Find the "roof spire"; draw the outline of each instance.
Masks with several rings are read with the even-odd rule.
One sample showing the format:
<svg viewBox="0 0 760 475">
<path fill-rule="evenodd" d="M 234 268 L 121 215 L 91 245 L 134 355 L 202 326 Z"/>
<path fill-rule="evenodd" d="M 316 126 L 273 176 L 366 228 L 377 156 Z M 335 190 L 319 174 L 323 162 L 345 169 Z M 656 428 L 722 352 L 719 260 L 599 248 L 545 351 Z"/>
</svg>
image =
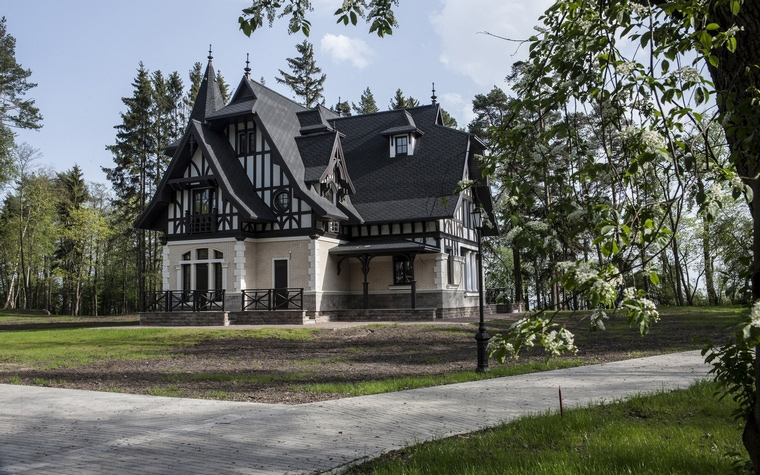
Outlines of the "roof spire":
<svg viewBox="0 0 760 475">
<path fill-rule="evenodd" d="M 250 79 L 250 73 L 251 69 L 249 65 L 250 63 L 249 59 L 249 55 L 247 52 L 246 57 L 246 66 L 244 69 L 245 73 L 245 77 L 248 79 Z"/>
<path fill-rule="evenodd" d="M 435 93 L 435 85 L 433 81 L 432 86 L 432 93 L 431 100 L 432 98 L 432 103 L 434 106 L 437 102 L 437 97 Z"/>
<path fill-rule="evenodd" d="M 209 48 L 209 53 L 208 57 L 207 57 L 210 62 L 213 58 L 212 53 L 212 46 L 210 43 Z"/>
</svg>

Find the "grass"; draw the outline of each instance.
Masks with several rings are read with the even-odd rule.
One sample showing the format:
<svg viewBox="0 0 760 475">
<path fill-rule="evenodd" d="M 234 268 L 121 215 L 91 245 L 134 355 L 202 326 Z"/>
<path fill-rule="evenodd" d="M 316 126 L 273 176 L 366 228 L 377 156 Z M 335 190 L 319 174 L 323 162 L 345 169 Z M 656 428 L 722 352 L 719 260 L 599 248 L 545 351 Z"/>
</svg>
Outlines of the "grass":
<svg viewBox="0 0 760 475">
<path fill-rule="evenodd" d="M 469 474 L 610 474 L 652 474 L 730 473 L 735 460 L 725 455 L 731 452 L 744 453 L 740 440 L 741 424 L 730 419 L 735 404 L 728 399 L 720 401 L 713 397 L 715 386 L 704 381 L 684 390 L 635 397 L 627 401 L 566 411 L 563 416 L 552 414 L 525 417 L 493 429 L 412 446 L 349 469 L 348 474 L 431 474 L 446 473 Z"/>
<path fill-rule="evenodd" d="M 191 329 L 141 328 L 133 329 L 76 329 L 0 332 L 0 363 L 9 363 L 39 369 L 49 369 L 80 366 L 103 360 L 141 359 L 167 357 L 169 350 L 186 347 L 208 339 L 227 338 L 278 338 L 290 340 L 304 340 L 313 338 L 315 329 L 307 328 L 267 328 L 247 330 L 213 330 Z"/>
<path fill-rule="evenodd" d="M 150 395 L 166 397 L 181 397 L 185 394 L 178 387 L 174 385 L 163 387 L 155 387 L 147 388 L 145 391 L 146 394 Z"/>
<path fill-rule="evenodd" d="M 294 385 L 294 389 L 322 393 L 330 393 L 351 396 L 357 396 L 374 394 L 456 383 L 507 376 L 511 376 L 555 369 L 574 367 L 593 363 L 593 361 L 582 359 L 554 359 L 547 363 L 539 362 L 531 362 L 512 365 L 491 366 L 491 371 L 487 373 L 476 373 L 472 371 L 459 371 L 445 374 L 427 375 L 350 383 L 321 383 Z"/>
</svg>

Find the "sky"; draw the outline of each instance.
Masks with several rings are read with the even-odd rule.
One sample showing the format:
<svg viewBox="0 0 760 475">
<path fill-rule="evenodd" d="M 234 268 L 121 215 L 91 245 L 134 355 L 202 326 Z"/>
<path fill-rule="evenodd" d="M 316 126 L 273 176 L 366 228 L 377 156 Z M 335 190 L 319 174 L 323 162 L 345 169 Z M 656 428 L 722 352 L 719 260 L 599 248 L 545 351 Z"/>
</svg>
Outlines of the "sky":
<svg viewBox="0 0 760 475">
<path fill-rule="evenodd" d="M 400 26 L 383 39 L 368 33 L 368 25 L 361 22 L 355 27 L 336 24 L 335 12 L 342 0 L 312 0 L 313 9 L 308 18 L 312 23 L 310 37 L 287 33 L 287 18 L 276 21 L 271 29 L 266 24 L 249 38 L 238 29 L 238 17 L 251 0 L 130 0 L 125 3 L 99 0 L 18 0 L 5 2 L 2 9 L 8 33 L 16 38 L 16 60 L 33 74 L 29 80 L 38 84 L 25 95 L 35 100 L 43 117 L 43 127 L 38 131 L 18 130 L 17 143 L 27 142 L 42 154 L 38 164 L 62 172 L 78 164 L 88 182 L 108 183 L 102 167 L 113 167 L 112 155 L 104 147 L 115 143 L 115 126 L 121 123 L 120 113 L 126 110 L 121 98 L 132 96 L 134 79 L 141 61 L 150 72 L 161 70 L 165 76 L 177 70 L 188 86 L 188 72 L 196 61 L 206 65 L 211 44 L 214 65 L 234 91 L 243 76 L 247 54 L 251 55 L 251 77 L 290 98 L 294 94 L 284 85 L 275 82 L 280 69 L 290 73 L 286 59 L 299 56 L 294 46 L 307 38 L 314 45 L 316 63 L 327 76 L 324 93 L 328 107 L 342 100 L 357 103 L 364 89 L 369 86 L 380 109 L 385 111 L 397 89 L 425 104 L 431 101 L 433 82 L 439 103 L 464 127 L 473 117 L 472 98 L 497 86 L 508 90 L 504 80 L 515 61 L 527 58 L 527 46 L 505 41 L 484 33 L 521 40 L 532 36 L 540 14 L 553 2 L 545 0 L 401 0 L 395 15 Z"/>
</svg>

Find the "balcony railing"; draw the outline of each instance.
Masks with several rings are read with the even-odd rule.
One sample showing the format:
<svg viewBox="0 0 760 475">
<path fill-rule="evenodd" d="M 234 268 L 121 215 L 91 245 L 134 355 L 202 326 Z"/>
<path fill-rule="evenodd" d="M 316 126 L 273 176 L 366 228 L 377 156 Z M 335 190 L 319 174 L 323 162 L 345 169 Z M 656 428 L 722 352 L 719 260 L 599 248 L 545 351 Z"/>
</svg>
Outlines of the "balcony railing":
<svg viewBox="0 0 760 475">
<path fill-rule="evenodd" d="M 187 214 L 182 220 L 182 224 L 184 224 L 184 228 L 186 233 L 190 234 L 211 233 L 216 231 L 217 218 L 217 214 L 215 211 L 208 214 Z"/>
<path fill-rule="evenodd" d="M 247 289 L 242 291 L 242 311 L 257 310 L 264 310 L 268 311 L 279 310 L 303 309 L 303 288 L 282 288 L 278 289 Z"/>
<path fill-rule="evenodd" d="M 203 311 L 224 311 L 225 290 L 171 290 L 169 291 L 146 291 L 143 295 L 143 312 L 173 312 L 190 311 L 194 312 Z"/>
</svg>

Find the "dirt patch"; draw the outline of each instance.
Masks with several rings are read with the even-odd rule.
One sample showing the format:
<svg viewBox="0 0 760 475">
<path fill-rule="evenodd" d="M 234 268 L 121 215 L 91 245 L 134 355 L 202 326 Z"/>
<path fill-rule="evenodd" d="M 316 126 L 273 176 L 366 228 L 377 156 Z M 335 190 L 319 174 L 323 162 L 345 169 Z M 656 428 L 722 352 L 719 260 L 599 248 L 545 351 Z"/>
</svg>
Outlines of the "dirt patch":
<svg viewBox="0 0 760 475">
<path fill-rule="evenodd" d="M 143 360 L 107 361 L 80 367 L 49 370 L 35 370 L 0 365 L 0 381 L 92 390 L 257 402 L 294 404 L 346 397 L 344 392 L 327 393 L 310 391 L 304 386 L 316 383 L 353 383 L 425 375 L 440 375 L 460 371 L 473 371 L 476 364 L 475 326 L 471 324 L 431 325 L 391 325 L 358 326 L 317 330 L 311 340 L 292 340 L 273 338 L 231 338 L 208 340 L 190 347 L 169 351 L 167 357 Z M 656 326 L 649 336 L 641 338 L 635 330 L 589 333 L 584 324 L 573 327 L 580 350 L 577 355 L 563 358 L 582 358 L 596 363 L 664 352 L 700 348 L 692 341 L 697 337 L 707 337 L 720 341 L 725 333 L 716 325 L 694 326 L 665 321 Z M 493 335 L 510 325 L 508 320 L 489 321 L 488 329 Z M 522 355 L 518 363 L 544 360 L 540 353 Z"/>
</svg>

